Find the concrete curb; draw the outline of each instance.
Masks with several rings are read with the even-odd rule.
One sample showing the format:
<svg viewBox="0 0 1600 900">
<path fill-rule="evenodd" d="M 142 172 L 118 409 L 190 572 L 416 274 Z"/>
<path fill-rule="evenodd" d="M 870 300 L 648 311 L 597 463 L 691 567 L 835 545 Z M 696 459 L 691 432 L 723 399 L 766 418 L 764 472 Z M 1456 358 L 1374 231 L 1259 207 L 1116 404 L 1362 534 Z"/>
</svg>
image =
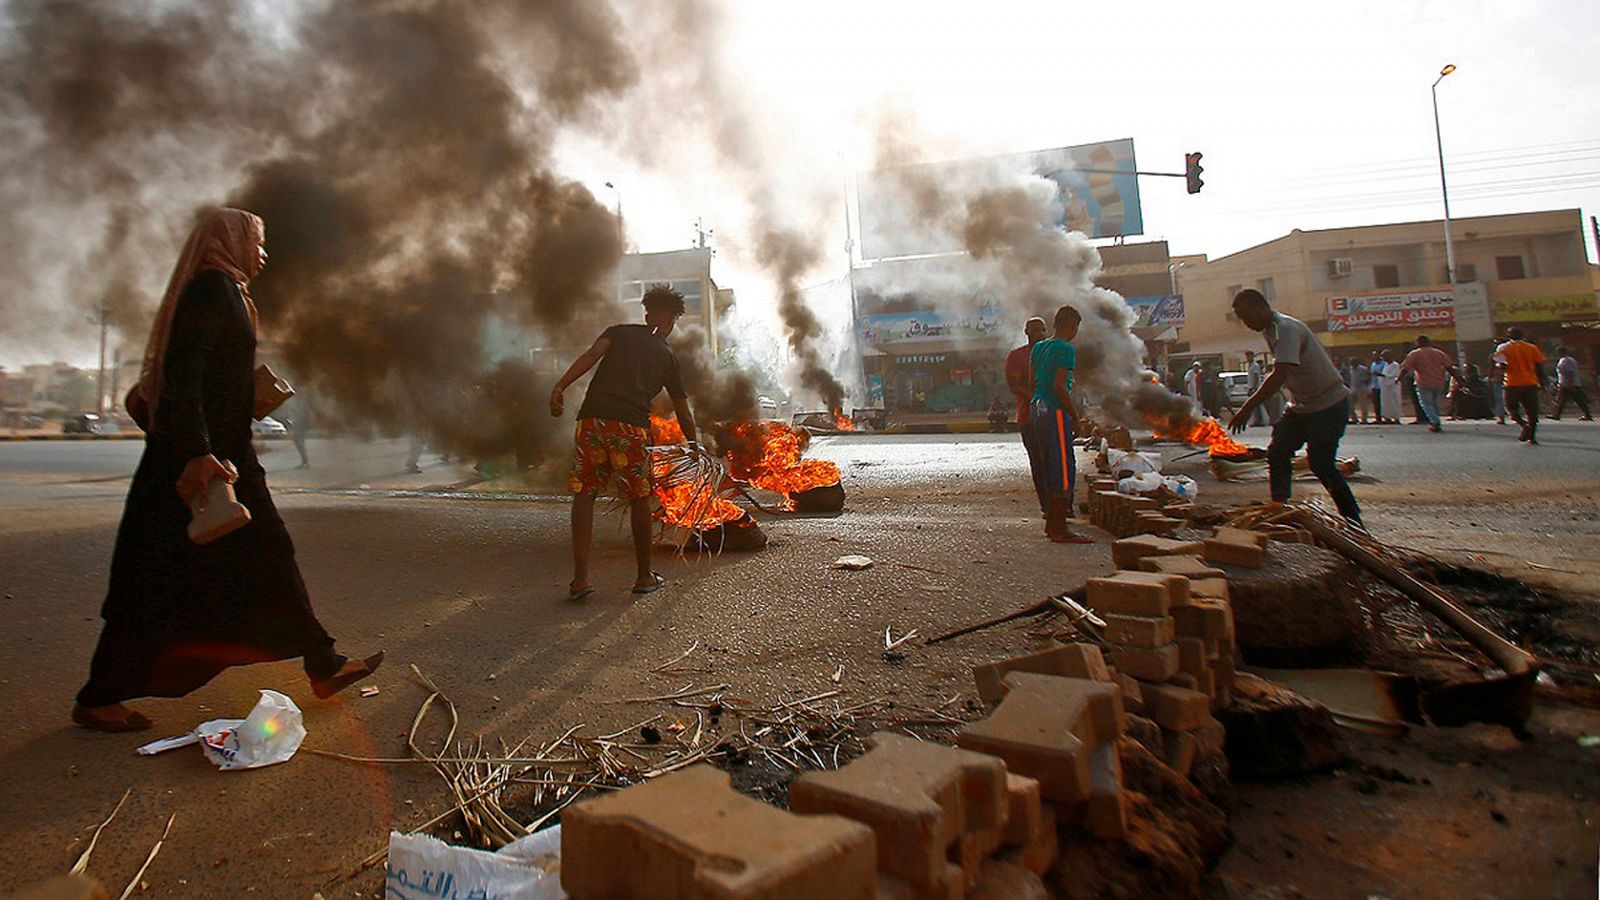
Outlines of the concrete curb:
<svg viewBox="0 0 1600 900">
<path fill-rule="evenodd" d="M 994 427 L 986 423 L 973 423 L 958 422 L 954 423 L 921 423 L 893 425 L 877 431 L 867 432 L 854 432 L 858 434 L 952 434 L 1017 433 L 1018 429 L 1013 423 L 1009 423 L 997 432 Z"/>
</svg>

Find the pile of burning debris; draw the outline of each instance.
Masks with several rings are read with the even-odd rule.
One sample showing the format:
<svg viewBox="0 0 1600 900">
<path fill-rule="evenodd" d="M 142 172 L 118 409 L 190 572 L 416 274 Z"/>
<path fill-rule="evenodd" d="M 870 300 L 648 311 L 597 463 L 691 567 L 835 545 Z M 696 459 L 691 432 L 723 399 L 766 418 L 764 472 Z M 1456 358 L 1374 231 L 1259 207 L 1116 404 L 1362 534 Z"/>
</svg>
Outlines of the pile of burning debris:
<svg viewBox="0 0 1600 900">
<path fill-rule="evenodd" d="M 717 454 L 689 444 L 675 417 L 651 414 L 651 457 L 658 508 L 655 515 L 663 525 L 683 530 L 683 548 L 699 552 L 746 551 L 765 548 L 767 540 L 749 510 L 732 501 L 741 496 L 757 508 L 807 513 L 835 513 L 843 510 L 845 495 L 838 466 L 830 461 L 805 458 L 811 432 L 779 422 L 740 422 L 716 429 Z M 760 491 L 778 495 L 770 504 L 762 504 L 751 492 Z M 834 413 L 838 430 L 854 428 L 848 417 Z"/>
</svg>

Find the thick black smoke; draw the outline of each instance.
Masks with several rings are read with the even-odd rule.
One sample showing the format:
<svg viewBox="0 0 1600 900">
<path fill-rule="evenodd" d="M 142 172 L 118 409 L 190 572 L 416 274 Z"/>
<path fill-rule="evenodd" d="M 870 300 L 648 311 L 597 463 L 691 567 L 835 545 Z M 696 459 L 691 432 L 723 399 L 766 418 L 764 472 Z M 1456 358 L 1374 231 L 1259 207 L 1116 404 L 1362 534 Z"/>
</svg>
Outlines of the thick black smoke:
<svg viewBox="0 0 1600 900">
<path fill-rule="evenodd" d="M 57 280 L 89 304 L 106 303 L 130 344 L 142 343 L 149 311 L 195 207 L 221 201 L 262 214 L 272 261 L 255 287 L 267 337 L 279 344 L 303 387 L 358 421 L 433 437 L 474 451 L 538 441 L 510 426 L 540 393 L 527 366 L 489 358 L 485 335 L 500 324 L 530 329 L 559 342 L 610 316 L 612 272 L 621 251 L 616 220 L 587 190 L 552 171 L 551 150 L 559 128 L 583 121 L 636 83 L 639 71 L 616 13 L 604 3 L 477 0 L 391 2 L 131 4 L 112 0 L 35 0 L 10 4 L 13 39 L 0 47 L 0 110 L 4 115 L 0 199 L 9 202 L 0 233 L 21 251 L 0 277 L 0 323 L 9 327 L 52 305 Z M 64 236 L 51 232 L 58 219 L 74 223 Z"/>
</svg>

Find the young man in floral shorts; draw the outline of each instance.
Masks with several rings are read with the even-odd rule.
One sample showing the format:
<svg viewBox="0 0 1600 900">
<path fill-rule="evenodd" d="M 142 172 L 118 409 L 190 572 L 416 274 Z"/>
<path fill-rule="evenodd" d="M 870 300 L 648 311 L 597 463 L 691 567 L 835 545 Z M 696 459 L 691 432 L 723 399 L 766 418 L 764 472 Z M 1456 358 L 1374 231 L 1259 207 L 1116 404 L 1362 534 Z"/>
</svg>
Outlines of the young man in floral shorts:
<svg viewBox="0 0 1600 900">
<path fill-rule="evenodd" d="M 571 530 L 575 573 L 568 592 L 574 601 L 594 593 L 587 577 L 596 497 L 615 479 L 619 493 L 629 501 L 631 528 L 637 565 L 634 594 L 651 593 L 665 584 L 665 578 L 651 569 L 651 470 L 648 452 L 649 411 L 652 400 L 664 388 L 669 393 L 686 440 L 695 441 L 696 433 L 675 357 L 666 340 L 685 308 L 683 295 L 664 284 L 653 284 L 644 293 L 645 323 L 611 325 L 572 365 L 554 387 L 550 399 L 551 414 L 559 418 L 564 410 L 564 392 L 572 383 L 599 364 L 579 411 L 569 488 L 573 494 Z"/>
</svg>

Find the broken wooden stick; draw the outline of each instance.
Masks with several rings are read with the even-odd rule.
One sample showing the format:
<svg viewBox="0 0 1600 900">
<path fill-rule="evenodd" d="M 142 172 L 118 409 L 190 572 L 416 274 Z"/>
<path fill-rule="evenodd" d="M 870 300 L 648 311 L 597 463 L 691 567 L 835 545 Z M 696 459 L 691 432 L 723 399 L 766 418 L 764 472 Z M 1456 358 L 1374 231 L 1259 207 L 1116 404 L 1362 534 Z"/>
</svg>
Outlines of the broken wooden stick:
<svg viewBox="0 0 1600 900">
<path fill-rule="evenodd" d="M 965 626 L 929 639 L 925 643 L 931 645 L 1020 619 L 1053 611 L 1057 608 L 1052 598 L 1047 598 L 1022 609 Z M 1064 593 L 1080 601 L 1086 595 L 1085 583 L 1080 583 Z"/>
</svg>

